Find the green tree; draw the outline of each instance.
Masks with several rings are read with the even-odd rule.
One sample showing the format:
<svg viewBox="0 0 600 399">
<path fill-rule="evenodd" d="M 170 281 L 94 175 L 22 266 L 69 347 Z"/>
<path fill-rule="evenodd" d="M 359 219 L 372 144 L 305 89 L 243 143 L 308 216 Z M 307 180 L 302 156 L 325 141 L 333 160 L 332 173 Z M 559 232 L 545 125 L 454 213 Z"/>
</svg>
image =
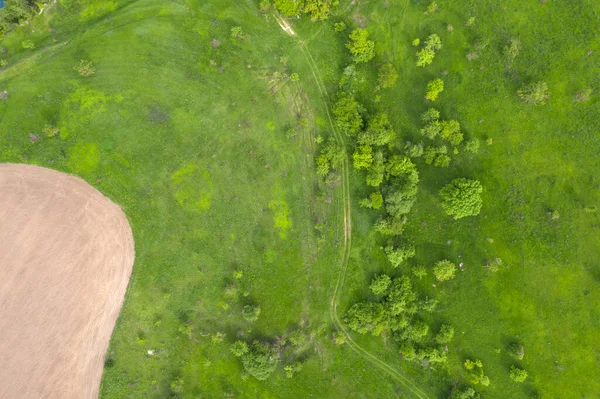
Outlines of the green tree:
<svg viewBox="0 0 600 399">
<path fill-rule="evenodd" d="M 386 246 L 385 251 L 388 259 L 393 267 L 397 267 L 401 264 L 407 260 L 415 256 L 416 252 L 414 245 L 410 244 L 406 244 L 400 247 L 395 247 L 390 243 Z"/>
<path fill-rule="evenodd" d="M 362 145 L 357 147 L 353 155 L 353 162 L 354 168 L 359 170 L 362 169 L 368 169 L 373 162 L 373 154 L 372 147 L 368 145 Z"/>
<path fill-rule="evenodd" d="M 459 389 L 457 388 L 453 389 L 449 398 L 450 399 L 481 399 L 481 395 L 476 392 L 473 388 L 469 387 L 465 388 L 461 388 Z"/>
<path fill-rule="evenodd" d="M 528 376 L 528 374 L 526 370 L 513 366 L 511 366 L 510 373 L 509 375 L 511 379 L 512 380 L 519 383 L 523 382 Z"/>
<path fill-rule="evenodd" d="M 442 207 L 448 215 L 453 216 L 456 220 L 468 216 L 475 216 L 479 214 L 482 206 L 482 200 L 481 195 L 483 191 L 483 187 L 479 181 L 465 178 L 459 178 L 444 186 L 440 191 L 440 196 L 442 203 Z"/>
<path fill-rule="evenodd" d="M 284 15 L 289 17 L 293 16 L 297 16 L 300 12 L 304 4 L 304 0 L 274 0 L 274 4 L 277 9 Z"/>
<path fill-rule="evenodd" d="M 440 136 L 441 138 L 449 141 L 451 145 L 458 146 L 463 140 L 463 136 L 459 122 L 455 120 L 451 120 L 447 121 L 441 121 L 441 127 Z"/>
<path fill-rule="evenodd" d="M 344 32 L 347 28 L 346 24 L 343 22 L 338 22 L 334 24 L 334 31 L 339 33 Z"/>
<path fill-rule="evenodd" d="M 446 281 L 454 278 L 456 271 L 456 265 L 452 262 L 448 260 L 443 260 L 438 262 L 434 265 L 433 272 L 435 278 L 439 281 Z"/>
<path fill-rule="evenodd" d="M 259 380 L 265 380 L 273 373 L 277 366 L 278 361 L 276 350 L 269 344 L 258 341 L 254 341 L 247 352 L 242 357 L 242 363 L 246 372 L 250 375 Z"/>
<path fill-rule="evenodd" d="M 383 146 L 389 143 L 396 138 L 396 134 L 389 120 L 388 114 L 384 112 L 379 112 L 367 119 L 367 127 L 365 131 L 359 133 L 357 139 L 359 144 L 366 144 L 376 146 Z"/>
<path fill-rule="evenodd" d="M 539 81 L 524 86 L 518 90 L 517 94 L 522 102 L 529 104 L 536 105 L 544 105 L 550 97 L 549 89 L 545 81 Z"/>
<path fill-rule="evenodd" d="M 468 153 L 476 154 L 479 152 L 480 146 L 480 142 L 478 139 L 474 138 L 465 142 L 464 147 L 465 151 L 470 152 Z"/>
<path fill-rule="evenodd" d="M 230 350 L 234 356 L 239 357 L 240 357 L 247 353 L 249 350 L 247 343 L 243 341 L 242 341 L 237 340 L 230 348 Z"/>
<path fill-rule="evenodd" d="M 431 64 L 436 54 L 442 47 L 441 40 L 437 34 L 432 34 L 426 39 L 424 48 L 423 48 L 417 52 L 417 66 L 423 67 Z"/>
<path fill-rule="evenodd" d="M 405 225 L 407 220 L 405 216 L 398 217 L 391 217 L 380 219 L 374 224 L 374 230 L 379 233 L 385 236 L 396 236 L 402 234 Z"/>
<path fill-rule="evenodd" d="M 483 365 L 481 360 L 475 359 L 477 360 L 466 359 L 464 366 L 467 372 L 467 377 L 472 384 L 477 384 L 482 383 L 480 384 L 484 386 L 488 386 L 490 382 L 489 377 L 484 374 Z"/>
<path fill-rule="evenodd" d="M 440 112 L 437 110 L 433 108 L 429 108 L 428 110 L 421 114 L 421 119 L 424 123 L 428 123 L 439 120 L 440 116 Z"/>
<path fill-rule="evenodd" d="M 422 265 L 417 265 L 412 268 L 412 272 L 414 276 L 420 279 L 421 279 L 427 276 L 427 269 Z"/>
<path fill-rule="evenodd" d="M 435 101 L 438 97 L 441 92 L 443 92 L 444 88 L 444 82 L 441 78 L 436 78 L 428 83 L 427 86 L 427 91 L 425 97 L 427 100 L 431 101 Z"/>
<path fill-rule="evenodd" d="M 350 40 L 346 46 L 350 51 L 353 56 L 354 63 L 365 63 L 369 61 L 374 58 L 375 43 L 368 39 L 369 35 L 366 29 L 359 28 L 352 31 L 349 36 Z"/>
<path fill-rule="evenodd" d="M 390 285 L 392 281 L 388 275 L 384 274 L 381 274 L 374 276 L 369 287 L 374 295 L 381 296 L 386 294 Z"/>
<path fill-rule="evenodd" d="M 326 20 L 330 14 L 331 8 L 339 3 L 339 0 L 304 0 L 305 4 L 302 11 L 311 15 L 311 21 Z"/>
<path fill-rule="evenodd" d="M 261 312 L 261 308 L 258 306 L 250 305 L 246 305 L 243 307 L 242 314 L 244 319 L 251 322 L 257 321 L 259 317 Z"/>
<path fill-rule="evenodd" d="M 332 109 L 338 128 L 348 134 L 354 135 L 362 129 L 363 125 L 363 120 L 360 114 L 360 106 L 353 95 L 341 92 L 338 97 L 332 108 Z"/>
<path fill-rule="evenodd" d="M 333 139 L 329 139 L 325 145 L 322 148 L 319 155 L 316 160 L 317 166 L 317 175 L 321 177 L 325 177 L 331 169 L 335 169 L 339 167 L 342 163 L 344 159 L 344 152 L 343 148 L 336 143 Z"/>
<path fill-rule="evenodd" d="M 372 192 L 368 198 L 361 199 L 358 204 L 362 207 L 376 209 L 380 209 L 383 205 L 383 198 L 380 192 L 376 191 L 377 192 Z"/>
<path fill-rule="evenodd" d="M 385 326 L 385 310 L 382 304 L 369 302 L 361 302 L 353 305 L 346 313 L 343 317 L 343 321 L 347 324 L 350 329 L 361 334 L 370 333 L 374 335 L 380 335 Z"/>
<path fill-rule="evenodd" d="M 395 85 L 398 78 L 398 73 L 394 67 L 391 63 L 384 63 L 379 69 L 378 73 L 378 77 L 379 85 L 383 88 L 390 88 Z"/>
<path fill-rule="evenodd" d="M 439 344 L 445 344 L 449 343 L 452 339 L 454 335 L 454 331 L 453 327 L 449 325 L 443 324 L 438 332 L 435 337 L 435 341 Z"/>
</svg>

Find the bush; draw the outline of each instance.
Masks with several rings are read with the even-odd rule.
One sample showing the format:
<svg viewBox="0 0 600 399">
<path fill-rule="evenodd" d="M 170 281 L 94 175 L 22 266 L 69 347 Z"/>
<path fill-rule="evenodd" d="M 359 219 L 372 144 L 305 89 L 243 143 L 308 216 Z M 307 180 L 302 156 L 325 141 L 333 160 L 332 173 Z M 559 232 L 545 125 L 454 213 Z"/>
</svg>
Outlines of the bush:
<svg viewBox="0 0 600 399">
<path fill-rule="evenodd" d="M 444 186 L 440 191 L 440 197 L 442 201 L 442 207 L 448 215 L 453 216 L 455 220 L 468 216 L 475 216 L 479 214 L 482 206 L 482 200 L 481 195 L 483 191 L 483 187 L 479 181 L 463 178 L 459 178 Z"/>
<path fill-rule="evenodd" d="M 427 65 L 431 64 L 437 52 L 442 48 L 442 44 L 440 39 L 438 35 L 432 34 L 426 39 L 424 48 L 417 52 L 417 66 L 423 67 Z"/>
<path fill-rule="evenodd" d="M 516 381 L 514 382 L 522 383 L 528 376 L 528 374 L 526 370 L 513 366 L 511 366 L 510 374 L 509 375 L 511 380 Z"/>
<path fill-rule="evenodd" d="M 412 268 L 412 272 L 414 276 L 420 279 L 428 275 L 426 268 L 422 265 L 417 265 Z"/>
<path fill-rule="evenodd" d="M 31 49 L 35 48 L 35 45 L 33 41 L 29 40 L 23 40 L 21 44 L 23 49 Z"/>
<path fill-rule="evenodd" d="M 96 71 L 91 61 L 81 60 L 80 59 L 80 63 L 73 68 L 78 72 L 80 76 L 87 77 L 94 75 Z"/>
<path fill-rule="evenodd" d="M 258 306 L 250 305 L 246 305 L 243 307 L 242 314 L 244 319 L 251 322 L 257 321 L 259 317 L 261 312 L 261 308 Z"/>
<path fill-rule="evenodd" d="M 346 24 L 343 22 L 338 22 L 334 24 L 334 31 L 339 33 L 344 32 L 347 28 Z"/>
<path fill-rule="evenodd" d="M 513 343 L 512 343 L 508 346 L 507 351 L 510 355 L 519 360 L 522 360 L 524 356 L 524 346 L 516 342 L 515 342 Z"/>
<path fill-rule="evenodd" d="M 544 105 L 550 97 L 549 89 L 546 83 L 542 81 L 538 81 L 524 86 L 518 90 L 517 94 L 520 99 L 524 103 L 535 105 Z"/>
<path fill-rule="evenodd" d="M 464 147 L 465 151 L 473 154 L 477 154 L 479 152 L 480 146 L 480 142 L 478 139 L 474 138 L 470 140 L 466 142 L 465 141 Z"/>
<path fill-rule="evenodd" d="M 289 341 L 295 346 L 300 346 L 306 343 L 307 339 L 306 335 L 300 330 L 295 330 L 290 334 Z"/>
<path fill-rule="evenodd" d="M 434 265 L 433 272 L 435 278 L 439 281 L 446 281 L 454 278 L 456 271 L 456 265 L 452 262 L 448 260 L 443 260 L 438 262 Z"/>
<path fill-rule="evenodd" d="M 243 341 L 236 341 L 230 348 L 231 353 L 236 357 L 240 357 L 247 353 L 249 350 L 248 345 Z"/>
<path fill-rule="evenodd" d="M 469 388 L 453 389 L 449 398 L 450 399 L 480 399 L 481 397 L 473 388 L 467 387 Z"/>
</svg>

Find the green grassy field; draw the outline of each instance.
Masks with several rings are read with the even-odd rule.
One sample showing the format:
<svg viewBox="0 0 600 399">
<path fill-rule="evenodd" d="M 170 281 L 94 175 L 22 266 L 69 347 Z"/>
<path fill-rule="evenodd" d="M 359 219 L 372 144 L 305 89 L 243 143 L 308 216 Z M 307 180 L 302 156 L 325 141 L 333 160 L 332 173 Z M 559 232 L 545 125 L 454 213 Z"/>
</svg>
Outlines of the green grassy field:
<svg viewBox="0 0 600 399">
<path fill-rule="evenodd" d="M 286 35 L 271 13 L 261 14 L 255 1 L 88 1 L 62 0 L 2 40 L 8 65 L 0 69 L 0 91 L 8 90 L 8 100 L 0 100 L 0 162 L 31 163 L 79 175 L 124 208 L 136 238 L 136 261 L 126 300 L 111 342 L 100 395 L 104 398 L 326 398 L 446 397 L 453 385 L 465 385 L 462 364 L 467 357 L 481 359 L 492 384 L 476 389 L 488 398 L 600 398 L 600 267 L 594 257 L 600 249 L 598 211 L 599 190 L 600 106 L 595 92 L 587 103 L 572 101 L 579 90 L 600 87 L 599 4 L 579 0 L 567 6 L 554 2 L 439 1 L 439 11 L 428 15 L 420 1 L 341 2 L 328 22 L 288 19 L 297 36 Z M 363 176 L 352 170 L 345 184 L 324 185 L 313 170 L 318 137 L 334 137 L 328 109 L 343 69 L 351 61 L 344 46 L 347 35 L 334 32 L 333 22 L 344 21 L 352 28 L 364 23 L 376 44 L 376 63 L 391 61 L 400 73 L 399 83 L 375 101 L 368 87 L 375 73 L 365 66 L 365 85 L 358 96 L 368 109 L 386 108 L 399 137 L 396 144 L 419 138 L 419 114 L 428 108 L 423 98 L 427 81 L 442 76 L 447 87 L 435 104 L 445 117 L 459 120 L 467 136 L 482 140 L 479 155 L 458 154 L 447 170 L 417 163 L 421 176 L 420 190 L 405 235 L 415 242 L 418 255 L 410 263 L 430 265 L 443 257 L 466 264 L 455 280 L 437 285 L 431 275 L 415 282 L 420 291 L 441 301 L 431 323 L 450 322 L 458 332 L 450 348 L 448 366 L 434 372 L 402 360 L 392 340 L 351 334 L 353 341 L 371 355 L 362 357 L 356 346 L 333 344 L 331 311 L 346 249 L 350 258 L 339 294 L 339 313 L 368 295 L 366 286 L 375 272 L 393 272 L 381 248 L 386 242 L 370 230 L 379 214 L 357 207 L 358 199 L 368 193 Z M 266 382 L 242 377 L 242 364 L 228 350 L 235 339 L 280 341 L 299 329 L 307 336 L 307 343 L 285 353 L 276 372 Z M 484 205 L 480 216 L 454 221 L 443 213 L 436 193 L 451 179 L 464 176 L 479 179 L 484 185 Z M 439 33 L 444 46 L 430 67 L 416 68 L 413 39 Z M 515 93 L 523 83 L 545 79 L 553 95 L 546 106 L 521 105 Z M 501 50 L 511 38 L 519 38 L 522 50 L 508 68 Z M 507 375 L 511 365 L 520 363 L 530 375 L 524 384 L 514 384 Z M 526 347 L 521 363 L 506 355 L 506 345 L 516 339 Z M 81 78 L 73 68 L 81 60 L 93 60 L 96 74 Z M 243 305 L 261 305 L 259 321 L 249 322 L 241 318 Z M 283 365 L 302 360 L 305 368 L 291 379 L 286 378 Z M 490 41 L 472 62 L 466 56 L 481 37 Z M 344 247 L 344 216 L 352 219 L 352 246 Z M 502 258 L 502 269 L 492 275 L 483 267 L 485 260 Z M 60 129 L 58 137 L 47 137 L 42 131 L 47 124 Z M 241 26 L 246 37 L 233 38 L 231 28 Z M 36 43 L 33 49 L 22 48 L 26 38 Z M 560 212 L 557 221 L 547 215 L 553 210 Z M 289 80 L 295 71 L 300 82 Z"/>
</svg>

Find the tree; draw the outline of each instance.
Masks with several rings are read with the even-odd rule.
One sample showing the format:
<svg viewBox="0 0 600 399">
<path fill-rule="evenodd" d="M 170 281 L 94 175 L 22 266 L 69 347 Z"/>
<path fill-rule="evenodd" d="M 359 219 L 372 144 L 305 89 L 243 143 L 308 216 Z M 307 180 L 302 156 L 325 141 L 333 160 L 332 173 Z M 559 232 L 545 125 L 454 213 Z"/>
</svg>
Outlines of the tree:
<svg viewBox="0 0 600 399">
<path fill-rule="evenodd" d="M 383 206 L 383 198 L 380 192 L 376 191 L 370 194 L 369 198 L 364 198 L 359 201 L 359 205 L 366 208 L 379 209 Z"/>
<path fill-rule="evenodd" d="M 483 367 L 481 360 L 474 360 L 466 359 L 464 366 L 467 371 L 467 376 L 472 384 L 477 384 L 481 383 L 484 386 L 488 386 L 490 382 L 489 377 L 484 374 Z"/>
<path fill-rule="evenodd" d="M 374 225 L 374 230 L 379 233 L 385 236 L 396 236 L 402 234 L 405 225 L 407 221 L 406 216 L 401 216 L 399 217 L 390 217 L 383 219 L 379 219 Z"/>
<path fill-rule="evenodd" d="M 510 355 L 519 360 L 522 360 L 524 356 L 524 346 L 517 342 L 513 342 L 508 346 L 507 351 Z"/>
<path fill-rule="evenodd" d="M 366 130 L 358 134 L 358 139 L 359 144 L 366 144 L 376 146 L 383 146 L 389 143 L 396 138 L 396 134 L 389 120 L 388 114 L 384 112 L 379 112 L 367 119 L 367 126 Z"/>
<path fill-rule="evenodd" d="M 284 15 L 289 17 L 293 16 L 297 16 L 300 12 L 304 2 L 295 0 L 274 0 L 274 4 L 277 9 Z"/>
<path fill-rule="evenodd" d="M 449 398 L 450 399 L 480 399 L 481 397 L 473 388 L 469 387 L 468 388 L 454 389 L 453 389 Z"/>
<path fill-rule="evenodd" d="M 295 346 L 301 346 L 306 343 L 307 339 L 306 335 L 300 330 L 296 330 L 291 333 L 289 337 L 289 341 Z"/>
<path fill-rule="evenodd" d="M 549 90 L 547 84 L 543 81 L 539 81 L 524 86 L 518 90 L 517 94 L 522 102 L 529 104 L 536 105 L 544 105 L 550 97 Z"/>
<path fill-rule="evenodd" d="M 434 139 L 436 136 L 440 134 L 442 127 L 442 126 L 441 122 L 437 120 L 432 120 L 434 121 L 429 122 L 425 127 L 420 130 L 420 133 L 426 137 L 430 139 Z"/>
<path fill-rule="evenodd" d="M 243 307 L 242 314 L 244 319 L 251 322 L 257 321 L 259 317 L 261 312 L 261 308 L 258 306 L 250 305 L 246 305 Z"/>
<path fill-rule="evenodd" d="M 453 216 L 455 220 L 468 216 L 475 216 L 479 214 L 482 206 L 482 200 L 481 195 L 483 191 L 483 187 L 479 181 L 465 178 L 459 178 L 444 186 L 440 191 L 440 197 L 442 201 L 442 207 L 448 215 Z"/>
<path fill-rule="evenodd" d="M 276 350 L 269 344 L 258 341 L 254 341 L 249 349 L 242 357 L 242 363 L 246 372 L 258 380 L 266 380 L 275 370 L 278 362 Z"/>
<path fill-rule="evenodd" d="M 371 333 L 374 335 L 379 335 L 385 326 L 385 310 L 382 304 L 369 302 L 361 302 L 353 305 L 346 313 L 343 318 L 343 320 L 348 326 L 352 330 L 361 334 Z"/>
<path fill-rule="evenodd" d="M 230 348 L 230 350 L 234 356 L 239 357 L 240 357 L 247 353 L 249 350 L 247 343 L 243 341 L 242 341 L 237 340 Z"/>
<path fill-rule="evenodd" d="M 292 378 L 296 373 L 300 372 L 303 368 L 303 364 L 299 362 L 298 362 L 293 363 L 293 364 L 285 366 L 284 369 L 286 373 L 286 377 L 288 378 Z"/>
<path fill-rule="evenodd" d="M 429 108 L 428 110 L 421 114 L 421 120 L 425 123 L 427 123 L 439 120 L 440 116 L 440 112 L 437 110 L 433 108 Z"/>
<path fill-rule="evenodd" d="M 424 278 L 428 274 L 426 268 L 422 265 L 417 265 L 412 268 L 412 272 L 414 276 L 420 279 Z"/>
<path fill-rule="evenodd" d="M 385 250 L 386 255 L 392 266 L 396 268 L 407 260 L 415 256 L 416 252 L 414 245 L 410 244 L 395 248 L 390 242 L 386 247 Z"/>
<path fill-rule="evenodd" d="M 379 83 L 382 88 L 390 88 L 395 85 L 398 78 L 398 73 L 394 67 L 391 63 L 385 63 L 379 68 L 378 75 L 378 79 Z"/>
<path fill-rule="evenodd" d="M 435 278 L 439 281 L 446 281 L 454 278 L 456 271 L 456 265 L 452 262 L 448 260 L 443 260 L 438 262 L 434 265 L 433 272 Z"/>
<path fill-rule="evenodd" d="M 510 374 L 509 375 L 511 380 L 512 380 L 519 383 L 523 382 L 528 376 L 528 374 L 526 370 L 513 366 L 511 366 Z"/>
<path fill-rule="evenodd" d="M 330 169 L 334 169 L 340 166 L 344 159 L 344 152 L 343 148 L 336 143 L 333 139 L 330 139 L 322 148 L 319 155 L 316 160 L 317 166 L 316 172 L 318 176 L 325 177 L 329 173 Z"/>
<path fill-rule="evenodd" d="M 479 152 L 480 144 L 479 140 L 476 137 L 465 142 L 464 147 L 465 151 L 469 152 L 473 154 L 477 154 Z"/>
<path fill-rule="evenodd" d="M 329 16 L 331 8 L 339 3 L 339 0 L 305 0 L 305 4 L 302 12 L 311 14 L 311 21 L 323 20 L 327 19 Z"/>
<path fill-rule="evenodd" d="M 445 344 L 449 343 L 452 339 L 454 335 L 454 331 L 453 327 L 449 325 L 443 324 L 440 328 L 439 332 L 437 333 L 435 337 L 435 341 L 439 344 Z"/>
<path fill-rule="evenodd" d="M 346 24 L 343 22 L 336 22 L 334 25 L 334 31 L 339 33 L 344 32 L 347 28 Z"/>
<path fill-rule="evenodd" d="M 357 147 L 353 155 L 353 162 L 354 168 L 359 170 L 365 168 L 363 169 L 367 169 L 372 165 L 373 161 L 372 147 L 368 145 L 362 145 Z"/>
<path fill-rule="evenodd" d="M 427 91 L 425 97 L 427 100 L 431 101 L 435 101 L 438 97 L 440 93 L 444 90 L 444 83 L 442 79 L 438 78 L 436 78 L 428 83 L 427 86 Z"/>
<path fill-rule="evenodd" d="M 352 31 L 349 36 L 350 40 L 346 46 L 350 51 L 353 56 L 353 61 L 356 63 L 365 63 L 369 61 L 374 58 L 375 43 L 368 39 L 369 35 L 366 29 L 359 28 Z"/>
<path fill-rule="evenodd" d="M 390 285 L 392 281 L 388 275 L 385 274 L 375 275 L 369 287 L 374 295 L 381 296 L 386 294 Z"/>
<path fill-rule="evenodd" d="M 333 105 L 332 109 L 338 128 L 348 134 L 354 135 L 362 129 L 363 125 L 363 120 L 359 112 L 360 107 L 353 95 L 342 92 L 338 97 L 337 101 Z"/>
<path fill-rule="evenodd" d="M 450 120 L 448 121 L 441 121 L 441 127 L 440 136 L 441 138 L 449 141 L 451 145 L 458 146 L 463 140 L 463 135 L 461 132 L 460 123 L 455 120 Z"/>
<path fill-rule="evenodd" d="M 432 34 L 426 39 L 424 48 L 417 52 L 417 66 L 425 66 L 431 64 L 436 54 L 442 47 L 441 40 L 437 34 Z"/>
</svg>

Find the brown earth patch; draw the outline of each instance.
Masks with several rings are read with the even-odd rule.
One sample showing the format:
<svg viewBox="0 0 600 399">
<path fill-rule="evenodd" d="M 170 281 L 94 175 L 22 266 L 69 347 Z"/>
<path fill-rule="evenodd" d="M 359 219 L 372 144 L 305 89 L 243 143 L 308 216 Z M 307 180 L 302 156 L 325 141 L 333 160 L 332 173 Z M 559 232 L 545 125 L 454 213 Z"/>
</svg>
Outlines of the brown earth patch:
<svg viewBox="0 0 600 399">
<path fill-rule="evenodd" d="M 122 210 L 90 185 L 81 179 L 41 167 L 0 163 L 0 398 L 97 398 L 107 347 L 122 304 L 134 261 L 134 245 L 131 229 Z"/>
</svg>

